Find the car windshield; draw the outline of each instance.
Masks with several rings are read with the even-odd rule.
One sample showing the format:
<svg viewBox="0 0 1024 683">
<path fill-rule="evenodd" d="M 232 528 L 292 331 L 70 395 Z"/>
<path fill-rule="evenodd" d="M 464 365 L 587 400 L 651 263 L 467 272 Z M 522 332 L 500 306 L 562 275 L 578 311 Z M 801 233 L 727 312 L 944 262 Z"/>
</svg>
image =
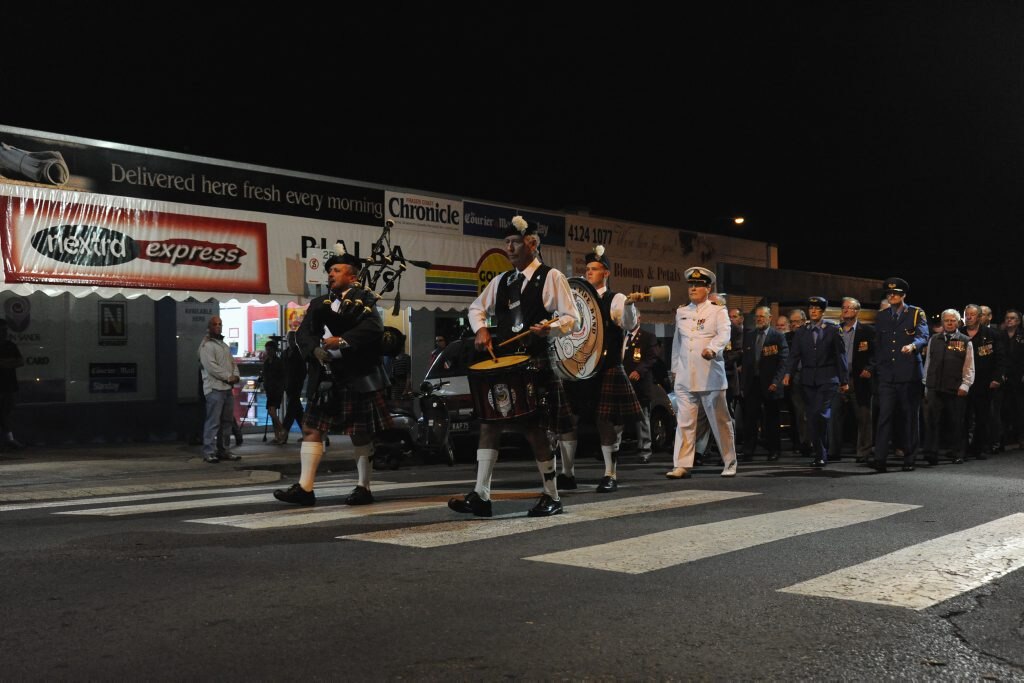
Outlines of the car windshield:
<svg viewBox="0 0 1024 683">
<path fill-rule="evenodd" d="M 449 344 L 445 348 L 434 361 L 427 373 L 425 379 L 429 380 L 467 375 L 469 366 L 473 361 L 475 354 L 473 346 L 473 339 L 456 340 Z"/>
</svg>

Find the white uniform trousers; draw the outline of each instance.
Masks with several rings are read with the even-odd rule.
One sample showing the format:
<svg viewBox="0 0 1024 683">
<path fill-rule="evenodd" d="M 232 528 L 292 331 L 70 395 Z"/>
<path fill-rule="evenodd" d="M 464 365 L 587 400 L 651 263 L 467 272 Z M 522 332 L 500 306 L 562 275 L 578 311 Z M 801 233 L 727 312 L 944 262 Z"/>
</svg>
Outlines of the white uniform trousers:
<svg viewBox="0 0 1024 683">
<path fill-rule="evenodd" d="M 713 434 L 727 469 L 735 467 L 736 455 L 733 421 L 728 407 L 725 389 L 708 391 L 689 392 L 676 387 L 675 392 L 677 403 L 677 426 L 673 454 L 673 467 L 693 468 L 697 433 L 698 412 L 701 405 L 706 414 Z"/>
</svg>

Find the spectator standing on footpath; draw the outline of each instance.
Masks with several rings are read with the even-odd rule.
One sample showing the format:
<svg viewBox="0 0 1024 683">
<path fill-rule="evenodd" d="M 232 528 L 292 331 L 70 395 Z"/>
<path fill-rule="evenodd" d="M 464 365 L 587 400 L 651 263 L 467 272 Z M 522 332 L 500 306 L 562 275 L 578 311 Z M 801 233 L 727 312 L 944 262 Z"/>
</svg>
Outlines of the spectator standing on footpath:
<svg viewBox="0 0 1024 683">
<path fill-rule="evenodd" d="M 13 434 L 13 425 L 11 417 L 15 405 L 18 388 L 18 383 L 16 369 L 25 365 L 24 361 L 16 344 L 9 339 L 7 321 L 0 317 L 0 450 L 22 448 L 22 444 L 16 440 Z"/>
<path fill-rule="evenodd" d="M 203 391 L 206 404 L 206 411 L 203 435 L 203 460 L 208 463 L 216 463 L 223 459 L 235 461 L 241 458 L 227 450 L 230 436 L 234 423 L 234 402 L 232 390 L 233 385 L 239 381 L 238 369 L 227 345 L 223 340 L 222 330 L 223 326 L 220 316 L 211 316 L 208 325 L 208 333 L 203 339 L 198 350 L 199 359 L 202 367 Z"/>
<path fill-rule="evenodd" d="M 298 345 L 295 331 L 289 331 L 287 338 L 288 345 L 284 353 L 286 411 L 282 423 L 282 436 L 279 442 L 284 445 L 287 441 L 293 422 L 301 425 L 304 413 L 301 398 L 302 389 L 306 379 L 307 371 L 306 362 Z"/>
<path fill-rule="evenodd" d="M 279 445 L 285 442 L 283 426 L 279 414 L 279 410 L 282 404 L 285 387 L 286 375 L 284 361 L 279 354 L 279 343 L 280 337 L 273 337 L 265 345 L 264 363 L 262 373 L 263 387 L 266 399 L 266 409 L 271 420 L 274 432 L 272 443 Z"/>
</svg>

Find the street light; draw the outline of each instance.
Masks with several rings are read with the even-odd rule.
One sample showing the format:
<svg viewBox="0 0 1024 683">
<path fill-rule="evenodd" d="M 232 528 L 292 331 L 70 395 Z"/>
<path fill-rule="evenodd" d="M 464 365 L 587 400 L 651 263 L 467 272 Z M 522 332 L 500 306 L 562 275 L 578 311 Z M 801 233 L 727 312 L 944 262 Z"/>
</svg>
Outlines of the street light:
<svg viewBox="0 0 1024 683">
<path fill-rule="evenodd" d="M 741 217 L 742 216 L 737 216 L 732 219 L 734 224 L 738 226 L 743 225 L 745 222 L 745 218 Z"/>
</svg>

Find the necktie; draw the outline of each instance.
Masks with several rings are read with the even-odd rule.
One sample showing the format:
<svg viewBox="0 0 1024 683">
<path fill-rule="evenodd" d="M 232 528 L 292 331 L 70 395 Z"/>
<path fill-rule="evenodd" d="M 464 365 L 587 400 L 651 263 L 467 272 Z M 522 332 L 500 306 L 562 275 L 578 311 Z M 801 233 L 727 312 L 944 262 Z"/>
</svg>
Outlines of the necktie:
<svg viewBox="0 0 1024 683">
<path fill-rule="evenodd" d="M 813 341 L 816 346 L 818 342 L 821 329 L 817 326 L 812 327 Z"/>
<path fill-rule="evenodd" d="M 516 333 L 520 332 L 524 327 L 521 307 L 519 305 L 522 288 L 521 282 L 522 275 L 517 269 L 509 279 L 508 283 L 509 291 L 509 308 L 513 321 L 512 331 Z"/>
<path fill-rule="evenodd" d="M 950 342 L 951 336 L 949 333 L 945 333 L 944 336 L 945 342 L 948 344 Z"/>
</svg>

